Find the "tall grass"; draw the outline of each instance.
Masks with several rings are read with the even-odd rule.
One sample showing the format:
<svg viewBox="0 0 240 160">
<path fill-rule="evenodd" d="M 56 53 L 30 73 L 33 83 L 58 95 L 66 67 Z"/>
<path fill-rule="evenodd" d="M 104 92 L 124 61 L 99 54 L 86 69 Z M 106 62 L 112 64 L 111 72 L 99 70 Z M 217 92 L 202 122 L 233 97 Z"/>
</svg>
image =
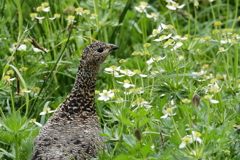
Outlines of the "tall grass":
<svg viewBox="0 0 240 160">
<path fill-rule="evenodd" d="M 0 6 L 0 58 L 0 73 L 1 77 L 0 86 L 0 111 L 1 115 L 0 124 L 0 159 L 30 159 L 34 138 L 38 133 L 40 128 L 50 116 L 50 114 L 40 115 L 43 111 L 55 110 L 70 91 L 73 85 L 82 49 L 91 42 L 91 38 L 118 45 L 120 49 L 112 54 L 103 65 L 98 76 L 96 96 L 97 110 L 103 130 L 102 136 L 106 138 L 106 150 L 99 153 L 99 159 L 129 160 L 138 159 L 240 159 L 239 149 L 239 116 L 240 112 L 239 99 L 239 25 L 238 1 L 222 0 L 210 2 L 208 0 L 196 1 L 178 0 L 179 5 L 165 2 L 161 0 L 144 2 L 128 0 L 119 1 L 109 0 L 75 1 L 77 0 L 47 2 L 42 1 L 20 0 L 13 1 L 3 0 Z M 104 89 L 115 94 L 104 101 L 98 100 Z M 180 7 L 174 10 L 168 8 Z"/>
</svg>

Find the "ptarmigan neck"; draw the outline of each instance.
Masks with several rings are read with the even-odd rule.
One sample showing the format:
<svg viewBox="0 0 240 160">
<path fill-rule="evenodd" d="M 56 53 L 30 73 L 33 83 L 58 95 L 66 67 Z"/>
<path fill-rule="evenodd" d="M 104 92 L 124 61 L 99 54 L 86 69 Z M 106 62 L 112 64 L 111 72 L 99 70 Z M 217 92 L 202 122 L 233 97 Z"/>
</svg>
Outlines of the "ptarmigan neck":
<svg viewBox="0 0 240 160">
<path fill-rule="evenodd" d="M 99 66 L 86 64 L 84 61 L 81 61 L 79 67 L 78 66 L 78 71 L 74 85 L 70 93 L 67 97 L 62 106 L 62 111 L 67 112 L 71 115 L 79 116 L 83 117 L 87 117 L 91 115 L 96 115 L 95 100 L 94 101 L 95 90 L 96 80 L 99 69 Z"/>
</svg>

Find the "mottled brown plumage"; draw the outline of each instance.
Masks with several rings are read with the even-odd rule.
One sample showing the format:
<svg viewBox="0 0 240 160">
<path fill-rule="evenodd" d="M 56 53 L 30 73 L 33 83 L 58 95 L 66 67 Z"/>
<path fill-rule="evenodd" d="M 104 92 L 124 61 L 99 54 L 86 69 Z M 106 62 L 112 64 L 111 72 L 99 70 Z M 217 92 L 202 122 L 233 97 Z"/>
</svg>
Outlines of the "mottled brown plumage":
<svg viewBox="0 0 240 160">
<path fill-rule="evenodd" d="M 41 130 L 39 135 L 35 138 L 34 147 L 33 160 L 69 160 L 73 158 L 77 160 L 83 160 L 92 158 L 97 157 L 97 149 L 102 146 L 103 138 L 97 134 L 101 132 L 101 128 L 98 122 L 98 118 L 96 112 L 94 98 L 96 79 L 100 66 L 104 61 L 111 51 L 118 48 L 116 45 L 99 42 L 95 42 L 84 49 L 82 54 L 82 58 L 79 65 L 77 74 L 74 86 L 71 92 L 53 115 L 49 119 L 46 123 Z"/>
</svg>

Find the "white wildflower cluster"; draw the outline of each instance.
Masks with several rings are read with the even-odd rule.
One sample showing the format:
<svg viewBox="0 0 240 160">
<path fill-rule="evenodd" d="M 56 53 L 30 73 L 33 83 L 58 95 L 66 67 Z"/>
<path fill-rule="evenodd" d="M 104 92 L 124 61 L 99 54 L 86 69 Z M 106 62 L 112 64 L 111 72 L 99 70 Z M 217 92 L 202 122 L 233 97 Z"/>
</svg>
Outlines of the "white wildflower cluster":
<svg viewBox="0 0 240 160">
<path fill-rule="evenodd" d="M 176 115 L 176 112 L 175 114 L 173 110 L 178 107 L 175 105 L 173 99 L 170 103 L 163 106 L 163 113 L 164 115 L 159 118 L 167 118 L 167 117 Z"/>
<path fill-rule="evenodd" d="M 166 7 L 171 10 L 175 10 L 183 8 L 185 5 L 186 4 L 179 5 L 179 3 L 174 2 L 176 1 L 170 0 L 165 0 L 167 3 Z"/>
<path fill-rule="evenodd" d="M 136 7 L 135 8 L 138 12 L 143 13 L 145 13 L 146 17 L 152 19 L 156 22 L 158 16 L 159 15 L 153 12 L 150 13 L 150 15 L 147 11 L 147 8 L 150 8 L 150 6 L 147 2 L 141 1 L 139 5 Z"/>
<path fill-rule="evenodd" d="M 32 123 L 36 124 L 37 126 L 42 127 L 43 125 L 41 123 L 37 122 L 35 118 L 34 119 L 30 119 L 29 122 Z"/>
<path fill-rule="evenodd" d="M 132 111 L 135 111 L 139 108 L 144 107 L 148 110 L 149 109 L 152 107 L 149 102 L 142 98 L 137 98 L 136 100 L 132 102 L 132 107 L 137 107 Z"/>
<path fill-rule="evenodd" d="M 97 99 L 100 100 L 107 101 L 113 97 L 114 96 L 114 92 L 112 90 L 106 91 L 108 90 L 103 90 L 103 92 L 98 94 L 101 96 Z"/>
<path fill-rule="evenodd" d="M 44 108 L 42 112 L 41 111 L 40 115 L 46 115 L 46 114 L 55 112 L 57 110 L 52 110 L 48 107 L 47 107 L 45 108 Z"/>
<path fill-rule="evenodd" d="M 9 48 L 10 53 L 11 52 L 22 51 L 27 51 L 27 45 L 25 44 L 14 43 L 13 42 L 12 47 Z M 39 49 L 33 46 L 32 47 L 31 49 L 35 52 L 37 53 L 40 52 L 45 52 L 43 51 L 47 52 L 49 51 L 49 50 L 42 47 L 42 50 Z M 31 42 L 31 39 L 25 39 L 22 41 L 27 42 Z"/>
<path fill-rule="evenodd" d="M 163 42 L 164 40 L 163 47 L 164 48 L 168 48 L 166 47 L 172 46 L 170 50 L 173 51 L 177 50 L 179 48 L 183 45 L 183 43 L 182 41 L 189 39 L 186 37 L 182 37 L 179 35 L 177 35 L 173 36 L 172 33 L 168 33 L 170 34 L 164 34 L 153 40 L 154 41 L 159 42 Z M 148 37 L 155 37 L 161 33 L 165 30 L 169 30 L 174 29 L 174 26 L 173 26 L 169 24 L 167 25 L 162 23 L 157 27 L 158 28 L 153 30 L 151 35 Z"/>
<path fill-rule="evenodd" d="M 132 70 L 134 71 L 127 69 L 120 69 L 120 66 L 111 66 L 107 68 L 105 68 L 104 72 L 108 74 L 111 74 L 115 77 L 121 77 L 128 76 L 130 77 L 135 75 L 139 75 L 141 77 L 147 77 L 147 75 L 143 74 L 142 74 L 140 70 Z"/>
<path fill-rule="evenodd" d="M 186 136 L 182 138 L 182 142 L 179 147 L 180 148 L 184 148 L 188 145 L 194 142 L 197 142 L 201 144 L 202 143 L 202 139 L 200 137 L 202 134 L 200 132 L 192 131 L 192 134 L 190 135 L 186 135 Z"/>
<path fill-rule="evenodd" d="M 152 67 L 152 63 L 154 63 L 155 61 L 155 63 L 165 59 L 167 57 L 165 56 L 163 57 L 159 56 L 155 58 L 152 57 L 148 60 L 146 62 L 148 66 L 148 70 L 150 70 Z M 164 71 L 163 69 L 162 72 Z"/>
</svg>

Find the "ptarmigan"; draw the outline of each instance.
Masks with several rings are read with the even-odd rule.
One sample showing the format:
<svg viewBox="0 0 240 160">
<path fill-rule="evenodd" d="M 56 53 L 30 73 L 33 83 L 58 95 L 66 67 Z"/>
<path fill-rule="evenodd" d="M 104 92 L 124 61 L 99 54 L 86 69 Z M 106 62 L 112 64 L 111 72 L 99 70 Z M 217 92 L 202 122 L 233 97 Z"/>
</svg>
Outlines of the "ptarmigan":
<svg viewBox="0 0 240 160">
<path fill-rule="evenodd" d="M 68 160 L 72 159 L 79 160 L 91 159 L 92 158 L 97 157 L 97 149 L 102 146 L 103 141 L 103 137 L 99 136 L 98 133 L 101 133 L 101 128 L 99 124 L 95 106 L 94 96 L 96 80 L 99 69 L 101 65 L 104 61 L 111 51 L 118 49 L 119 48 L 115 45 L 97 41 L 92 44 L 88 45 L 83 51 L 75 81 L 73 88 L 70 93 L 66 98 L 64 102 L 60 105 L 56 112 L 52 115 L 46 123 L 41 130 L 39 135 L 35 138 L 34 145 L 33 160 Z"/>
</svg>

